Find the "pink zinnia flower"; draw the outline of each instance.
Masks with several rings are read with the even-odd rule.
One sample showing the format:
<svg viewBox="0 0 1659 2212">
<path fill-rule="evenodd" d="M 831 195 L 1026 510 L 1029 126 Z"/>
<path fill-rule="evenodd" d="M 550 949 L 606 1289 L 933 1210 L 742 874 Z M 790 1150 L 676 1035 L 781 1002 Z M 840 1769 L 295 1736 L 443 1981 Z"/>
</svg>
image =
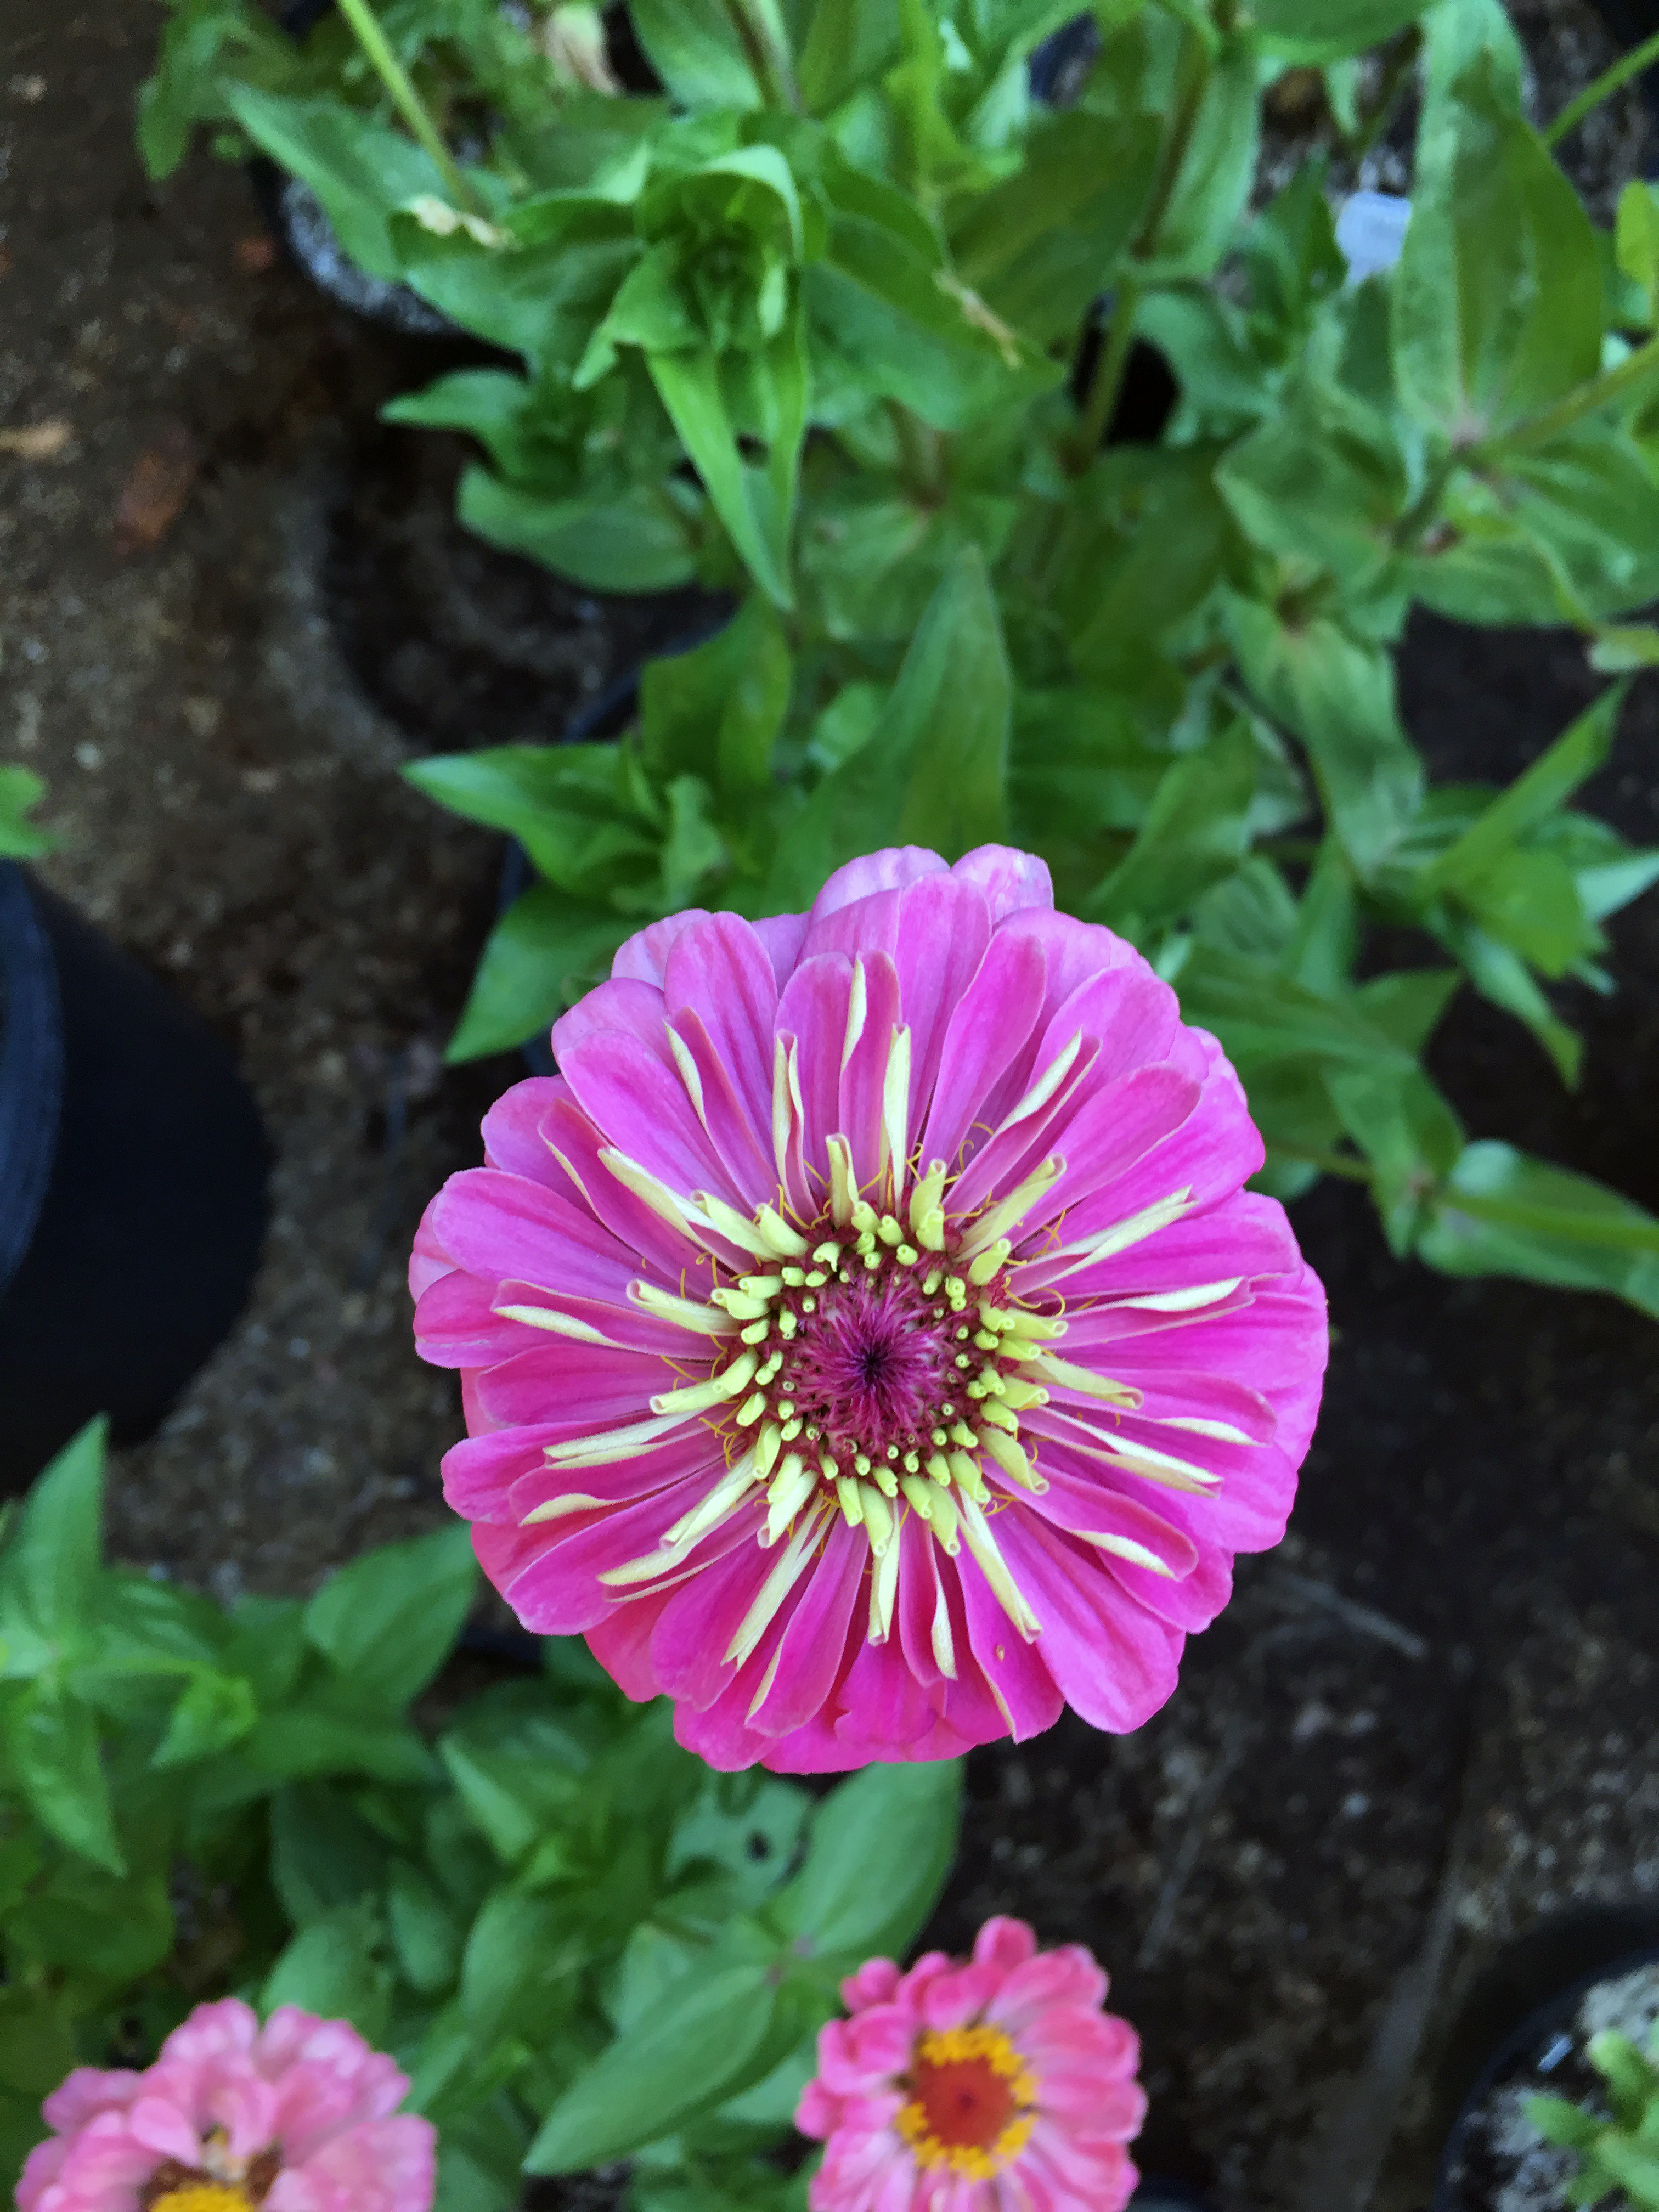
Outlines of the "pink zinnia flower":
<svg viewBox="0 0 1659 2212">
<path fill-rule="evenodd" d="M 469 1437 L 445 1458 L 445 1486 L 488 1574 L 532 1631 L 581 1633 L 629 1695 L 674 1698 L 679 1741 L 716 1766 L 818 1771 L 941 1755 L 1048 1728 L 1066 1702 L 1098 1727 L 1133 1729 L 1170 1695 L 1185 1635 L 1208 1624 L 1230 1595 L 1231 1557 L 1280 1538 L 1317 1409 L 1327 1339 L 1323 1297 L 1276 1203 L 1242 1189 L 1264 1156 L 1237 1080 L 1212 1037 L 1182 1024 L 1174 993 L 1112 933 L 1056 914 L 1042 862 L 989 847 L 955 866 L 912 848 L 859 860 L 831 877 L 810 914 L 756 922 L 694 911 L 657 923 L 623 945 L 611 973 L 553 1029 L 561 1075 L 511 1089 L 483 1122 L 488 1166 L 453 1176 L 426 1212 L 410 1267 L 422 1356 L 461 1370 Z"/>
<path fill-rule="evenodd" d="M 828 2145 L 811 2187 L 811 2212 L 1121 2212 L 1139 2179 L 1124 2146 L 1139 2132 L 1147 2101 L 1136 2079 L 1139 2039 L 1127 2022 L 1102 2010 L 1109 1980 L 1085 1948 L 1073 1945 L 1039 1954 L 1030 1927 L 1000 1916 L 981 1928 L 969 1965 L 929 1953 L 905 1974 L 888 1960 L 871 1960 L 842 1986 L 851 2019 L 829 2023 L 819 2034 L 817 2075 L 804 2091 L 796 2118 L 800 2131 Z"/>
<path fill-rule="evenodd" d="M 277 2008 L 262 2029 L 250 2007 L 235 1998 L 201 2005 L 167 2039 L 155 2064 L 143 2072 L 76 2069 L 42 2106 L 53 2135 L 30 2151 L 15 2195 L 20 2212 L 429 2212 L 435 2188 L 434 2130 L 427 2119 L 396 2112 L 410 2086 L 404 2075 L 343 2021 L 321 2020 L 289 2005 Z"/>
</svg>

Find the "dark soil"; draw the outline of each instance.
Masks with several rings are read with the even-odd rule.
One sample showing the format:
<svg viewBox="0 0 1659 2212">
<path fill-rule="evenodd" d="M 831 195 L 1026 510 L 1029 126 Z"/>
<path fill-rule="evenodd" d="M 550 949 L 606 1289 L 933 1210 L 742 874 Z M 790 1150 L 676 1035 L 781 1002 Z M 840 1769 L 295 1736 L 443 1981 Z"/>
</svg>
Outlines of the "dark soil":
<svg viewBox="0 0 1659 2212">
<path fill-rule="evenodd" d="M 41 768 L 63 843 L 46 876 L 168 981 L 239 1049 L 277 1145 L 273 1235 L 250 1312 L 154 1440 L 118 1458 L 109 1518 L 119 1556 L 216 1590 L 308 1588 L 335 1562 L 438 1518 L 437 1460 L 460 1429 L 453 1385 L 414 1359 L 400 1274 L 419 1208 L 446 1173 L 477 1159 L 478 1115 L 517 1071 L 509 1060 L 445 1072 L 440 1055 L 496 900 L 498 843 L 436 811 L 396 775 L 414 750 L 544 733 L 603 687 L 639 638 L 529 567 L 476 546 L 447 520 L 458 447 L 376 426 L 382 401 L 437 373 L 443 351 L 354 324 L 269 256 L 244 179 L 201 159 L 162 189 L 146 185 L 130 151 L 131 104 L 161 10 L 11 0 L 0 46 L 0 426 L 67 426 L 55 458 L 0 457 L 0 755 Z M 1111 1741 L 1068 1721 L 1036 1743 L 975 1755 L 962 1860 L 933 1935 L 956 1947 L 997 1909 L 1097 1949 L 1146 2042 L 1147 2164 L 1203 2183 L 1224 2212 L 1421 2212 L 1444 2130 L 1491 2041 L 1488 1965 L 1516 1935 L 1569 1908 L 1659 1911 L 1659 1342 L 1651 1322 L 1607 1300 L 1438 1279 L 1393 1262 L 1361 1200 L 1329 1187 L 1296 1209 L 1337 1326 L 1327 1407 L 1287 1544 L 1240 1567 L 1235 1606 L 1191 1650 L 1177 1697 L 1135 1737 Z M 1570 1097 L 1526 1035 L 1465 994 L 1437 1048 L 1437 1071 L 1472 1127 L 1587 1170 L 1659 1207 L 1659 897 L 1615 925 L 1616 1001 L 1562 994 L 1589 1041 L 1583 1085 Z M 1402 672 L 1406 714 L 1440 775 L 1513 775 L 1595 690 L 1571 638 L 1476 634 L 1415 624 Z M 1585 797 L 1637 839 L 1659 840 L 1659 685 L 1633 692 L 1617 762 Z M 193 467 L 173 516 L 155 492 Z"/>
</svg>

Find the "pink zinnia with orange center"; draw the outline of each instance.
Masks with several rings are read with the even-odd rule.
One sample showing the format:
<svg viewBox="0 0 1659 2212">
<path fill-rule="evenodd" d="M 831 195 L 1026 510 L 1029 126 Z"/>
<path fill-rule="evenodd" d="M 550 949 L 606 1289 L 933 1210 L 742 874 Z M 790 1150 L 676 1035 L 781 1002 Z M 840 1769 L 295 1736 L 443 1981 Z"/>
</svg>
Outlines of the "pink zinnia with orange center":
<svg viewBox="0 0 1659 2212">
<path fill-rule="evenodd" d="M 1136 2079 L 1139 2040 L 1127 2022 L 1102 2010 L 1109 1981 L 1087 1949 L 1074 1945 L 1040 1953 L 1030 1927 L 1000 1917 L 981 1928 L 969 1964 L 929 1953 L 906 1973 L 886 1960 L 870 1960 L 842 1986 L 850 2017 L 820 2032 L 817 2074 L 802 2095 L 796 2124 L 827 2147 L 809 2195 L 812 2212 L 1121 2212 L 1139 2179 L 1125 2146 L 1139 2133 L 1147 2101 Z"/>
<path fill-rule="evenodd" d="M 77 2068 L 45 2102 L 42 2113 L 54 2133 L 29 2153 L 15 2195 L 20 2212 L 429 2212 L 435 2189 L 435 2130 L 425 2118 L 397 2112 L 410 2087 L 407 2077 L 345 2021 L 323 2020 L 289 2005 L 276 2008 L 263 2027 L 247 2004 L 234 1998 L 202 2004 L 165 2040 L 155 2063 L 143 2072 Z"/>
<path fill-rule="evenodd" d="M 672 1697 L 680 1741 L 716 1765 L 814 1771 L 944 1755 L 1049 1727 L 1066 1702 L 1098 1727 L 1132 1729 L 1170 1696 L 1184 1639 L 1225 1604 L 1233 1555 L 1281 1536 L 1317 1408 L 1328 1343 L 1323 1297 L 1276 1203 L 1242 1188 L 1264 1156 L 1238 1083 L 1212 1037 L 1182 1024 L 1174 992 L 1118 937 L 1054 912 L 1047 869 L 1024 854 L 986 847 L 955 866 L 911 848 L 857 860 L 831 878 L 810 913 L 757 922 L 694 911 L 654 925 L 621 948 L 611 975 L 554 1027 L 559 1077 L 517 1085 L 485 1119 L 486 1167 L 453 1176 L 427 1211 L 410 1267 L 422 1356 L 461 1369 L 469 1435 L 444 1461 L 447 1497 L 471 1522 L 480 1562 L 530 1629 L 580 1633 L 629 1695 Z"/>
</svg>

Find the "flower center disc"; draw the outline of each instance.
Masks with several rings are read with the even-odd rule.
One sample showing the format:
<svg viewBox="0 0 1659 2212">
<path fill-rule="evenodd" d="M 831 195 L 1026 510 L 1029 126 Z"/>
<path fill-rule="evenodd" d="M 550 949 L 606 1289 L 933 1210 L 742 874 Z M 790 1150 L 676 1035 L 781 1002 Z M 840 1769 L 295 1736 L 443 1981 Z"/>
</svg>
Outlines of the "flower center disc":
<svg viewBox="0 0 1659 2212">
<path fill-rule="evenodd" d="M 970 2179 L 988 2179 L 1016 2155 L 1034 2129 L 1036 2091 L 1031 2076 L 1007 2037 L 998 2029 L 983 2027 L 925 2033 L 919 2040 L 911 2074 L 911 2096 L 896 2124 L 921 2166 L 943 2166 Z"/>
<path fill-rule="evenodd" d="M 191 2182 L 153 2201 L 148 2212 L 249 2212 L 250 2201 L 240 2190 L 216 2181 Z"/>
</svg>

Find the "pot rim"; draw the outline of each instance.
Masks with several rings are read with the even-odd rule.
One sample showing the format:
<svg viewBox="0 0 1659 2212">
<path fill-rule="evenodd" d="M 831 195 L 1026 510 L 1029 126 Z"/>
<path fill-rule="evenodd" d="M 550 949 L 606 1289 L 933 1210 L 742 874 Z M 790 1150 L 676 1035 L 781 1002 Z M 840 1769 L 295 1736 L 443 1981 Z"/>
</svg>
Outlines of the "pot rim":
<svg viewBox="0 0 1659 2212">
<path fill-rule="evenodd" d="M 64 1045 L 61 1002 L 55 958 L 24 869 L 13 862 L 0 862 L 0 1297 L 8 1288 L 33 1238 L 55 1161 L 64 1088 Z"/>
<path fill-rule="evenodd" d="M 1431 2212 L 1457 2212 L 1450 2195 L 1453 2184 L 1452 2166 L 1475 2115 L 1490 2096 L 1505 2069 L 1557 2024 L 1572 2016 L 1583 1998 L 1597 1987 L 1659 1963 L 1659 1942 L 1644 1943 L 1585 1973 L 1534 2006 L 1505 2034 L 1491 2052 L 1459 2108 L 1437 2165 Z"/>
</svg>

